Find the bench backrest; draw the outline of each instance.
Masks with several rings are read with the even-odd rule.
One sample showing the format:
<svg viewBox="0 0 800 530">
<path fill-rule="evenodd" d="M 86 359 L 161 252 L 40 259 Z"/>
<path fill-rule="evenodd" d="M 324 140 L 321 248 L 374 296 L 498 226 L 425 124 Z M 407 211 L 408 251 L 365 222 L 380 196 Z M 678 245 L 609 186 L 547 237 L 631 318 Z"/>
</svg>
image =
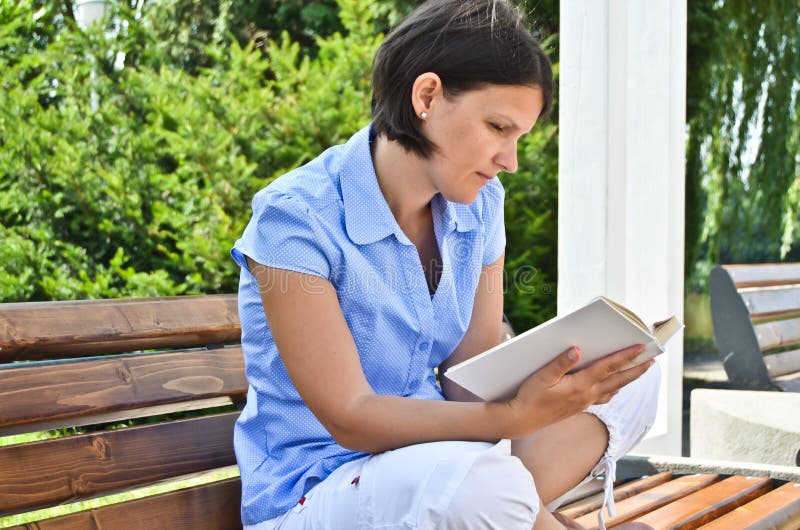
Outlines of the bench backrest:
<svg viewBox="0 0 800 530">
<path fill-rule="evenodd" d="M 738 388 L 768 390 L 789 389 L 775 378 L 800 371 L 800 349 L 786 350 L 790 346 L 800 343 L 800 263 L 782 264 L 728 265 L 715 267 L 710 274 L 709 283 L 713 323 L 716 343 L 732 385 Z"/>
<path fill-rule="evenodd" d="M 233 425 L 238 413 L 232 405 L 244 402 L 248 390 L 240 346 L 240 328 L 235 294 L 209 296 L 67 302 L 0 304 L 0 436 L 76 427 L 89 429 L 82 434 L 0 447 L 0 517 L 137 488 L 146 485 L 235 464 L 232 443 Z M 239 528 L 240 483 L 234 478 L 227 480 L 58 518 L 36 524 L 41 528 L 80 527 L 83 520 L 104 521 L 102 528 L 116 528 L 115 520 L 150 528 Z M 134 418 L 150 418 L 132 427 L 102 429 Z"/>
</svg>

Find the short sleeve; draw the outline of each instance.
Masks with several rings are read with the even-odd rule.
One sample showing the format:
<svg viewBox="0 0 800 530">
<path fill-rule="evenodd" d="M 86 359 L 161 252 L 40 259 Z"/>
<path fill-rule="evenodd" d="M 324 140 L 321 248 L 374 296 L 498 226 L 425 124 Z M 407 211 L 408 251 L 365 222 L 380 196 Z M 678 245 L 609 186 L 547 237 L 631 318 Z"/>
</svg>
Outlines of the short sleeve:
<svg viewBox="0 0 800 530">
<path fill-rule="evenodd" d="M 482 212 L 484 231 L 484 251 L 483 266 L 489 265 L 497 260 L 505 250 L 506 240 L 504 221 L 504 200 L 505 192 L 503 187 L 498 178 L 494 178 L 488 183 L 484 189 L 484 202 Z"/>
<path fill-rule="evenodd" d="M 230 254 L 240 267 L 247 269 L 246 256 L 265 266 L 309 274 L 329 279 L 331 269 L 329 260 L 322 246 L 321 229 L 317 217 L 306 203 L 289 195 L 264 190 L 256 195 L 252 203 L 253 214 L 240 239 L 236 241 Z"/>
</svg>

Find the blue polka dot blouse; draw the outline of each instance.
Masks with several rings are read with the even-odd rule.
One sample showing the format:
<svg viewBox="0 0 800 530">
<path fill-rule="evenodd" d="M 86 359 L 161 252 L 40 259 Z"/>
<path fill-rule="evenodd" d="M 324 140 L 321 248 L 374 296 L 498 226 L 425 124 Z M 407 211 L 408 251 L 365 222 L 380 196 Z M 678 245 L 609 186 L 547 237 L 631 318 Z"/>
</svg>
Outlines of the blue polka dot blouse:
<svg viewBox="0 0 800 530">
<path fill-rule="evenodd" d="M 468 327 L 481 267 L 496 261 L 504 250 L 503 189 L 496 177 L 484 186 L 473 203 L 466 205 L 451 203 L 437 194 L 432 201 L 434 228 L 442 259 L 442 271 L 435 293 L 431 296 L 416 248 L 400 229 L 380 190 L 369 151 L 374 135 L 369 126 L 356 133 L 346 144 L 332 147 L 311 162 L 279 178 L 257 193 L 252 203 L 253 217 L 230 253 L 240 266 L 239 310 L 249 390 L 246 405 L 235 426 L 234 445 L 242 480 L 242 523 L 253 524 L 278 516 L 292 507 L 312 487 L 344 463 L 364 455 L 339 446 L 304 403 L 285 370 L 265 316 L 257 283 L 247 267 L 245 255 L 266 266 L 319 276 L 331 282 L 337 292 L 342 310 L 354 339 L 365 375 L 376 393 L 435 400 L 444 399 L 432 371 L 455 349 Z"/>
</svg>

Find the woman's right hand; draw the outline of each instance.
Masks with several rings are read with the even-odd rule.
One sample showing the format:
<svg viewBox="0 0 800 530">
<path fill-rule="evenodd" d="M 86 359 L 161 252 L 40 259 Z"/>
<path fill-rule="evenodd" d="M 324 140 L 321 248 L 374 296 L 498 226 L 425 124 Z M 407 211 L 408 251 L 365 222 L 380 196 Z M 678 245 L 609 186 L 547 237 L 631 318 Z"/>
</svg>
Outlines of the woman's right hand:
<svg viewBox="0 0 800 530">
<path fill-rule="evenodd" d="M 513 418 L 513 423 L 519 432 L 513 434 L 512 438 L 528 435 L 539 429 L 585 410 L 590 405 L 608 402 L 621 388 L 639 377 L 655 362 L 651 359 L 633 367 L 624 370 L 645 348 L 642 344 L 633 345 L 607 356 L 576 372 L 569 373 L 580 360 L 581 352 L 579 348 L 573 347 L 563 352 L 559 356 L 526 379 L 519 389 L 516 396 L 507 402 Z"/>
</svg>

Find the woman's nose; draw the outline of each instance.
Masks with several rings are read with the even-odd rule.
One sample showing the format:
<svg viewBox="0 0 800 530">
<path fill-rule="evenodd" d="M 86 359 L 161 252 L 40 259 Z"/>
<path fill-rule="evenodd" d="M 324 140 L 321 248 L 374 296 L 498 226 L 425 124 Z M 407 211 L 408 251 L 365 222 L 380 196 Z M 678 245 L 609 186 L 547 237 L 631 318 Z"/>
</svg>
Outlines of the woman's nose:
<svg viewBox="0 0 800 530">
<path fill-rule="evenodd" d="M 512 145 L 504 145 L 502 149 L 497 154 L 495 160 L 496 163 L 501 166 L 502 170 L 508 173 L 514 173 L 518 169 L 517 146 L 515 141 Z"/>
</svg>

